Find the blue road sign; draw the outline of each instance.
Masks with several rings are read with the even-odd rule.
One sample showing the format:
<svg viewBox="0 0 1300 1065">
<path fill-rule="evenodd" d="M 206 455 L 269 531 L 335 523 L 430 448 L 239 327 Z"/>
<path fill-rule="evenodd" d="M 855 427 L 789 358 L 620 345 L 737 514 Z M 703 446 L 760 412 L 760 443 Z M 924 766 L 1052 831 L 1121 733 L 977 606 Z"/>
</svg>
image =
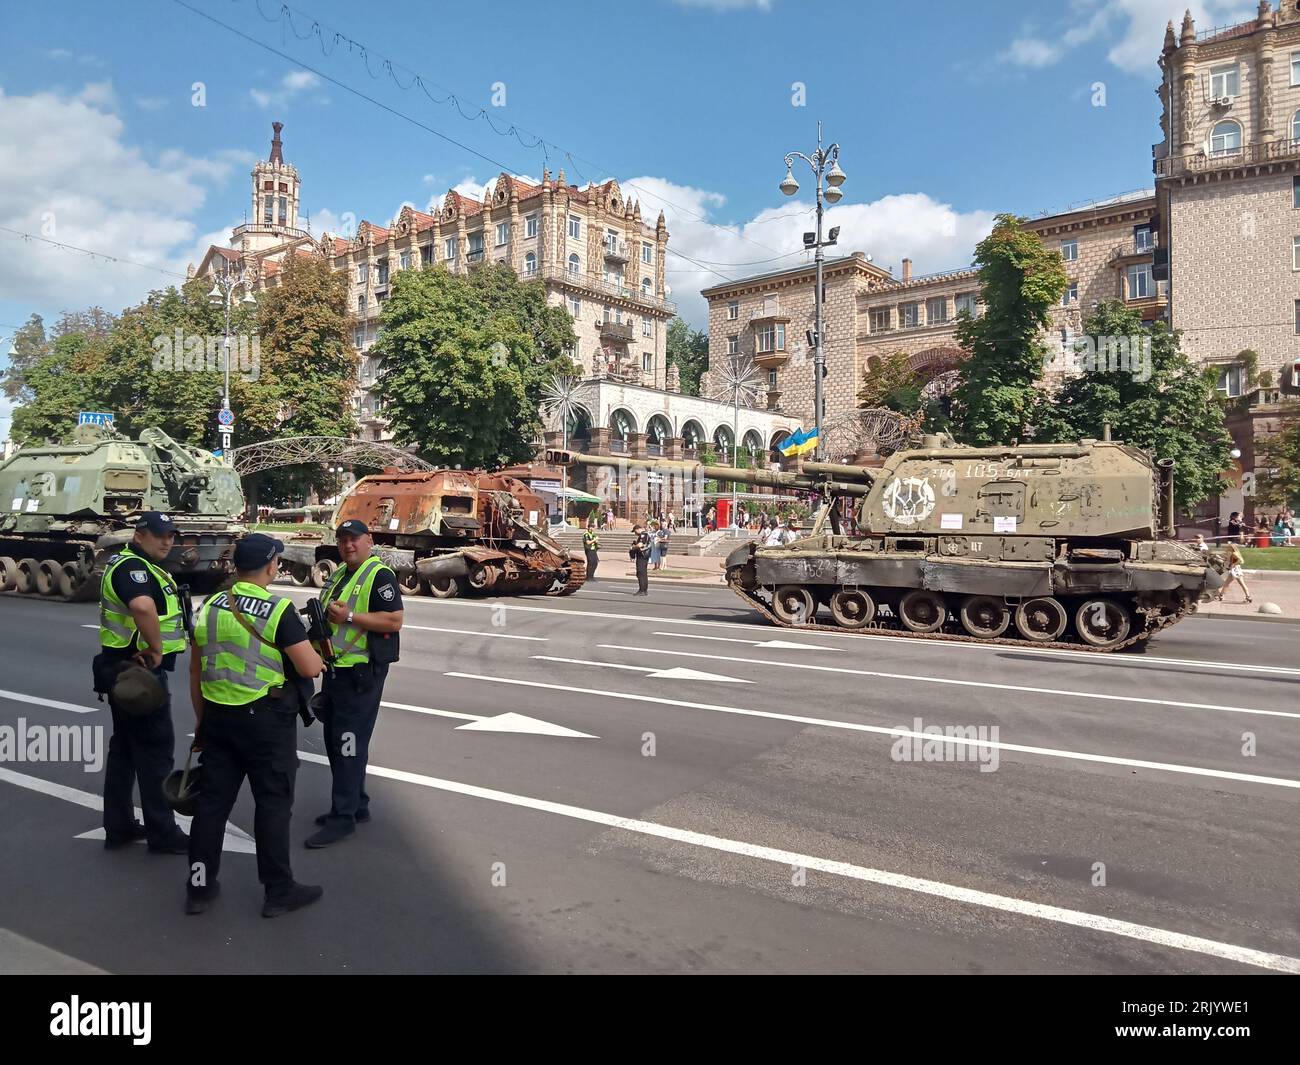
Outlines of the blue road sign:
<svg viewBox="0 0 1300 1065">
<path fill-rule="evenodd" d="M 114 414 L 103 412 L 84 412 L 79 412 L 78 419 L 78 425 L 88 424 L 90 425 L 113 426 L 115 417 Z"/>
<path fill-rule="evenodd" d="M 227 408 L 223 408 L 218 415 L 218 421 L 221 426 L 230 426 L 234 424 L 234 416 L 232 411 Z"/>
</svg>

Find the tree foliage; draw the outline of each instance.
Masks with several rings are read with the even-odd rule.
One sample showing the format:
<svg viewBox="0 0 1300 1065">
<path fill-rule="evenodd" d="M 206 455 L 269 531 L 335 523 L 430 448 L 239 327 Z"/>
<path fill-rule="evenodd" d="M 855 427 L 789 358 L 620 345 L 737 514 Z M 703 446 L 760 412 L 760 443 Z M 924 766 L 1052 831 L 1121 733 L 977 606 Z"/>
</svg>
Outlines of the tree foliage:
<svg viewBox="0 0 1300 1065">
<path fill-rule="evenodd" d="M 1282 426 L 1278 432 L 1263 439 L 1257 448 L 1255 501 L 1257 506 L 1283 506 L 1300 507 L 1300 410 L 1293 408 L 1285 414 Z"/>
<path fill-rule="evenodd" d="M 578 372 L 563 352 L 577 342 L 568 314 L 562 308 L 546 306 L 544 287 L 539 281 L 520 282 L 509 267 L 497 264 L 454 275 L 442 266 L 397 273 L 382 314 L 382 330 L 370 353 L 382 360 L 378 389 L 393 433 L 399 441 L 414 444 L 424 457 L 438 464 L 491 468 L 529 460 L 541 430 L 538 413 L 544 384 L 553 374 Z"/>
<path fill-rule="evenodd" d="M 1034 416 L 1036 441 L 1062 442 L 1101 437 L 1106 423 L 1110 425 L 1113 438 L 1144 449 L 1156 457 L 1175 459 L 1175 499 L 1184 509 L 1221 492 L 1220 473 L 1231 466 L 1231 438 L 1224 427 L 1223 411 L 1212 383 L 1180 350 L 1178 334 L 1170 331 L 1163 322 L 1144 325 L 1138 312 L 1117 301 L 1102 303 L 1086 324 L 1086 335 L 1104 351 L 1106 338 L 1127 338 L 1150 343 L 1150 360 L 1130 350 L 1129 366 L 1112 368 L 1101 362 L 1068 379 L 1055 393 L 1041 395 Z"/>
<path fill-rule="evenodd" d="M 1043 370 L 1045 350 L 1041 333 L 1049 324 L 1049 308 L 1058 303 L 1068 283 L 1059 253 L 1045 248 L 1037 234 L 1022 228 L 1015 216 L 998 215 L 992 232 L 977 246 L 976 255 L 984 313 L 978 318 L 960 315 L 955 339 L 970 354 L 961 367 L 961 381 L 953 396 L 954 428 L 959 439 L 976 446 L 1006 444 L 1026 438 L 1038 395 L 1036 383 Z"/>
<path fill-rule="evenodd" d="M 706 332 L 692 329 L 685 320 L 675 316 L 668 325 L 666 340 L 666 360 L 668 365 L 676 365 L 679 370 L 682 394 L 698 396 L 701 376 L 708 366 L 708 336 Z"/>
</svg>

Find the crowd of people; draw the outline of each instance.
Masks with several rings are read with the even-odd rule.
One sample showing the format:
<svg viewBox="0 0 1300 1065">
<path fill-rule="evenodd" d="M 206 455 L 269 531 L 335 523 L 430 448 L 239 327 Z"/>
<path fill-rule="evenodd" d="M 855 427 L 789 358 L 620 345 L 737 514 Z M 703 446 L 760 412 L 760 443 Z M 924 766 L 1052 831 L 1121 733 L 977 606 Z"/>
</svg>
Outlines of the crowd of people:
<svg viewBox="0 0 1300 1065">
<path fill-rule="evenodd" d="M 1230 541 L 1240 544 L 1248 543 L 1261 536 L 1268 536 L 1271 546 L 1295 546 L 1297 542 L 1297 529 L 1295 516 L 1288 506 L 1275 513 L 1271 524 L 1266 514 L 1261 514 L 1254 526 L 1250 525 L 1239 512 L 1232 512 L 1227 525 L 1227 534 Z"/>
</svg>

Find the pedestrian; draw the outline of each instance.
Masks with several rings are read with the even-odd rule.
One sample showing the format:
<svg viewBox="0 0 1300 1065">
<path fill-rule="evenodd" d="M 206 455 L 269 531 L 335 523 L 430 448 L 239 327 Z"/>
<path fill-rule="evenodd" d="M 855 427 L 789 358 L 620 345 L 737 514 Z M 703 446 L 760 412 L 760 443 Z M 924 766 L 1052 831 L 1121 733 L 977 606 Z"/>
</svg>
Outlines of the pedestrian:
<svg viewBox="0 0 1300 1065">
<path fill-rule="evenodd" d="M 94 665 L 96 691 L 107 695 L 113 730 L 108 744 L 103 799 L 104 848 L 114 850 L 144 838 L 151 853 L 188 854 L 188 841 L 164 797 L 163 782 L 172 770 L 175 742 L 168 677 L 187 642 L 180 591 L 170 574 L 160 567 L 174 546 L 176 527 L 165 514 L 150 511 L 138 517 L 131 541 L 108 564 L 101 579 L 99 637 L 101 650 Z M 133 661 L 148 669 L 161 687 L 161 703 L 146 713 L 128 712 L 111 691 L 117 674 Z M 132 792 L 138 782 L 143 824 L 135 819 Z"/>
<path fill-rule="evenodd" d="M 586 561 L 586 580 L 593 582 L 597 580 L 596 574 L 599 561 L 598 551 L 600 544 L 598 534 L 595 529 L 589 526 L 583 536 L 583 545 Z"/>
<path fill-rule="evenodd" d="M 1208 545 L 1204 539 L 1203 534 L 1197 534 L 1192 547 L 1203 556 L 1207 556 L 1209 551 Z"/>
<path fill-rule="evenodd" d="M 614 529 L 615 517 L 612 505 L 606 508 L 606 528 L 612 531 Z"/>
<path fill-rule="evenodd" d="M 1229 537 L 1237 543 L 1241 543 L 1244 531 L 1244 525 L 1240 517 L 1239 512 L 1231 512 L 1227 527 Z"/>
<path fill-rule="evenodd" d="M 649 536 L 645 527 L 638 524 L 633 527 L 633 540 L 629 552 L 630 557 L 634 560 L 638 585 L 638 591 L 633 594 L 639 596 L 648 595 L 648 573 L 649 559 L 652 548 Z"/>
<path fill-rule="evenodd" d="M 762 546 L 767 547 L 778 547 L 785 543 L 781 527 L 778 523 L 773 523 L 772 527 L 762 535 Z"/>
<path fill-rule="evenodd" d="M 716 531 L 716 508 L 711 505 L 708 509 L 706 516 L 706 529 L 710 532 Z"/>
<path fill-rule="evenodd" d="M 323 848 L 354 835 L 356 824 L 370 821 L 371 815 L 365 781 L 368 753 L 389 666 L 398 660 L 400 631 L 403 620 L 403 603 L 395 573 L 373 554 L 373 537 L 364 522 L 354 518 L 339 525 L 336 538 L 341 564 L 320 597 L 330 625 L 334 662 L 324 684 L 324 738 L 331 769 L 332 787 L 330 810 L 316 819 L 320 829 L 305 841 L 309 848 Z"/>
<path fill-rule="evenodd" d="M 670 534 L 676 530 L 677 526 L 677 520 L 674 512 L 670 510 L 667 516 L 667 527 Z"/>
<path fill-rule="evenodd" d="M 191 660 L 190 685 L 196 715 L 195 746 L 200 752 L 202 783 L 196 799 L 190 838 L 186 914 L 204 913 L 220 890 L 218 877 L 227 820 L 246 777 L 255 803 L 254 832 L 259 880 L 265 891 L 263 917 L 279 916 L 319 900 L 322 888 L 295 882 L 290 861 L 290 829 L 297 765 L 297 713 L 310 697 L 311 681 L 324 667 L 291 600 L 268 592 L 279 573 L 278 555 L 285 549 L 281 541 L 256 532 L 241 539 L 234 551 L 235 580 L 229 588 L 205 602 L 195 632 L 196 652 Z"/>
<path fill-rule="evenodd" d="M 1240 585 L 1245 598 L 1245 603 L 1253 602 L 1243 576 L 1244 558 L 1235 544 L 1230 544 L 1228 550 L 1228 576 L 1223 586 L 1219 589 L 1216 599 L 1222 601 L 1225 593 L 1234 582 Z"/>
<path fill-rule="evenodd" d="M 656 569 L 662 569 L 665 561 L 668 554 L 671 534 L 668 527 L 662 524 L 657 533 L 656 537 L 658 549 L 658 555 Z"/>
<path fill-rule="evenodd" d="M 651 569 L 659 569 L 660 547 L 659 534 L 659 526 L 657 520 L 651 519 L 647 529 L 647 535 L 649 539 L 651 549 L 649 557 L 649 564 Z"/>
</svg>

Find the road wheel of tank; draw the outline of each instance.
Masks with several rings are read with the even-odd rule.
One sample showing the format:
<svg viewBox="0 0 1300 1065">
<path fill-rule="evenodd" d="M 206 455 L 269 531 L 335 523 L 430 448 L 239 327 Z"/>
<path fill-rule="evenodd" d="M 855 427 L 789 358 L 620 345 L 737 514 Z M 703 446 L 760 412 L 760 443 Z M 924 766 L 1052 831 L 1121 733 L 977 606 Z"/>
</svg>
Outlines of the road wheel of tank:
<svg viewBox="0 0 1300 1065">
<path fill-rule="evenodd" d="M 15 580 L 15 590 L 23 594 L 30 594 L 35 590 L 39 565 L 35 559 L 23 559 L 18 564 Z"/>
<path fill-rule="evenodd" d="M 307 586 L 313 584 L 312 573 L 312 567 L 302 564 L 294 564 L 289 567 L 291 576 L 296 584 L 300 586 Z"/>
<path fill-rule="evenodd" d="M 337 568 L 337 563 L 330 559 L 319 559 L 312 568 L 310 579 L 312 586 L 318 588 L 324 588 Z"/>
<path fill-rule="evenodd" d="M 61 565 L 59 576 L 59 594 L 64 598 L 71 598 L 77 589 L 82 579 L 80 566 L 74 562 L 66 562 Z"/>
<path fill-rule="evenodd" d="M 39 562 L 36 574 L 36 589 L 39 595 L 46 596 L 57 595 L 59 592 L 60 576 L 62 572 L 62 564 L 54 560 L 47 559 Z"/>
<path fill-rule="evenodd" d="M 1065 629 L 1068 620 L 1066 610 L 1059 601 L 1051 597 L 1040 597 L 1024 601 L 1015 609 L 1015 627 L 1022 637 L 1032 642 L 1048 642 L 1057 639 Z"/>
<path fill-rule="evenodd" d="M 1079 606 L 1075 614 L 1075 628 L 1081 639 L 1092 647 L 1105 648 L 1120 643 L 1128 637 L 1131 626 L 1128 612 L 1119 602 L 1104 598 L 1087 599 Z"/>
<path fill-rule="evenodd" d="M 412 571 L 397 574 L 397 579 L 400 590 L 404 596 L 415 596 L 421 594 L 422 590 L 422 583 L 417 574 Z"/>
<path fill-rule="evenodd" d="M 813 595 L 807 587 L 796 585 L 777 587 L 773 600 L 773 611 L 784 623 L 795 626 L 809 624 L 813 619 L 816 607 Z"/>
<path fill-rule="evenodd" d="M 830 611 L 833 618 L 841 627 L 852 629 L 866 627 L 875 617 L 875 603 L 867 593 L 858 589 L 847 590 L 839 589 L 830 597 Z"/>
<path fill-rule="evenodd" d="M 498 567 L 482 564 L 471 564 L 466 579 L 469 587 L 476 591 L 481 592 L 491 589 L 496 583 L 501 572 Z"/>
<path fill-rule="evenodd" d="M 914 589 L 904 596 L 899 605 L 899 618 L 904 627 L 913 632 L 928 633 L 937 631 L 944 623 L 947 617 L 947 609 L 942 597 L 938 593 L 921 589 Z"/>
<path fill-rule="evenodd" d="M 457 597 L 461 591 L 459 581 L 452 577 L 440 577 L 427 582 L 429 593 L 433 598 L 448 599 Z"/>
<path fill-rule="evenodd" d="M 962 604 L 959 615 L 962 626 L 967 633 L 978 638 L 989 639 L 999 637 L 1004 634 L 1011 622 L 1011 613 L 1008 607 L 999 599 L 989 596 L 969 596 Z"/>
<path fill-rule="evenodd" d="M 0 592 L 13 590 L 16 585 L 18 566 L 17 562 L 14 558 L 7 556 L 0 556 Z"/>
</svg>

